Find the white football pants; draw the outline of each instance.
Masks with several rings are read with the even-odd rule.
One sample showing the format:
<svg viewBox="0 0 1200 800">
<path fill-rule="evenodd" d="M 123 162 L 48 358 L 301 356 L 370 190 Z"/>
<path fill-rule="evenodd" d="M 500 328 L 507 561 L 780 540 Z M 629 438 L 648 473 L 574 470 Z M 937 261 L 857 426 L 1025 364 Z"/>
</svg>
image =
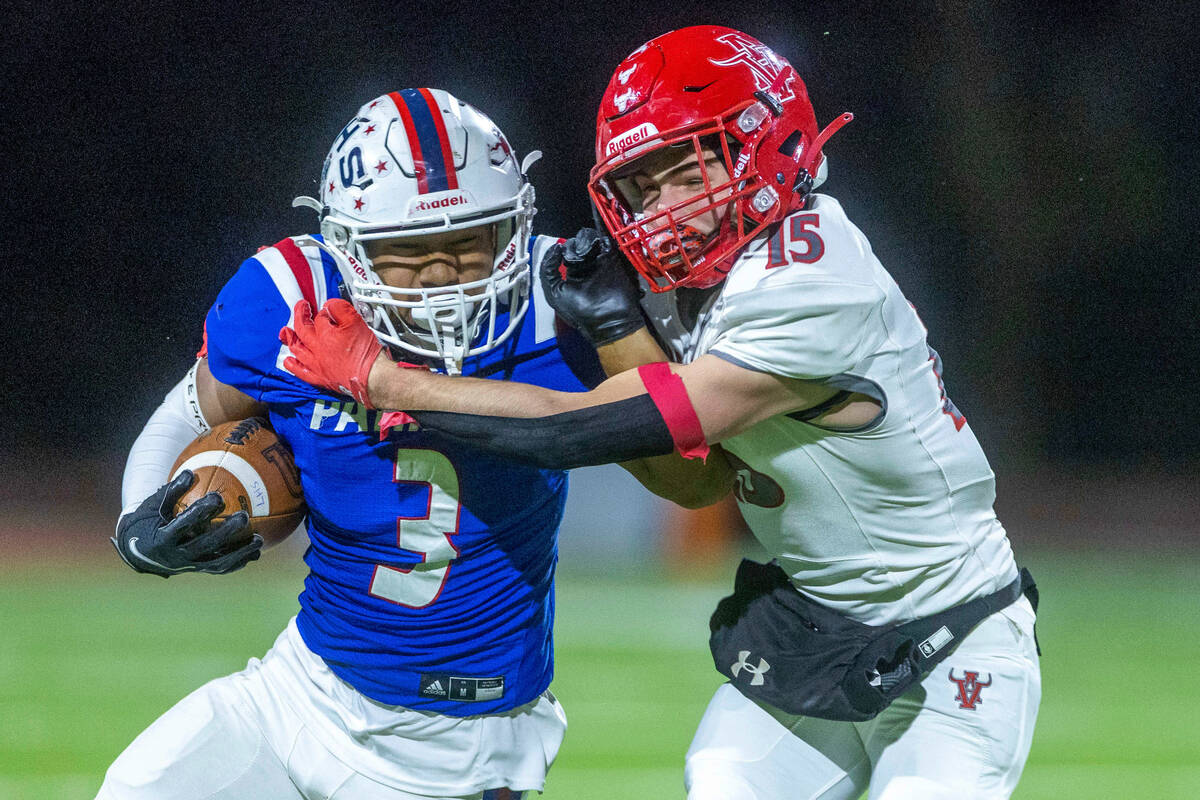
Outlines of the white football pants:
<svg viewBox="0 0 1200 800">
<path fill-rule="evenodd" d="M 520 800 L 523 790 L 542 790 L 547 770 L 555 758 L 566 730 L 566 716 L 550 691 L 525 706 L 504 713 L 458 718 L 372 702 L 335 676 L 322 661 L 306 647 L 292 621 L 262 660 L 252 659 L 244 671 L 212 681 L 185 697 L 137 737 L 110 767 L 96 800 L 491 800 Z"/>
<path fill-rule="evenodd" d="M 685 776 L 689 800 L 855 800 L 867 791 L 869 800 L 989 800 L 1009 797 L 1016 786 L 1030 749 L 1041 693 L 1040 671 L 1033 635 L 1034 613 L 1025 597 L 987 618 L 920 683 L 871 721 L 855 723 L 796 716 L 750 701 L 729 683 L 719 688 L 709 705 L 688 752 Z"/>
</svg>

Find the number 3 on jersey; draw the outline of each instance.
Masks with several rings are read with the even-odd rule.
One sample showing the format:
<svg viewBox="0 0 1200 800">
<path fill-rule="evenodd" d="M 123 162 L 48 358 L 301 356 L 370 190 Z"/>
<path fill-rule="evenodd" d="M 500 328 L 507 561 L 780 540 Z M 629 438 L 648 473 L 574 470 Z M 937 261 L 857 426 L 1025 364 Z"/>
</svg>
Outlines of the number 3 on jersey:
<svg viewBox="0 0 1200 800">
<path fill-rule="evenodd" d="M 460 508 L 458 475 L 452 463 L 440 452 L 422 449 L 397 449 L 394 482 L 424 484 L 429 491 L 426 513 L 422 516 L 397 518 L 397 543 L 401 549 L 418 553 L 423 559 L 408 570 L 377 563 L 369 591 L 370 595 L 410 608 L 423 608 L 433 603 L 439 595 L 448 575 L 451 560 L 459 555 L 450 538 L 458 531 Z"/>
</svg>

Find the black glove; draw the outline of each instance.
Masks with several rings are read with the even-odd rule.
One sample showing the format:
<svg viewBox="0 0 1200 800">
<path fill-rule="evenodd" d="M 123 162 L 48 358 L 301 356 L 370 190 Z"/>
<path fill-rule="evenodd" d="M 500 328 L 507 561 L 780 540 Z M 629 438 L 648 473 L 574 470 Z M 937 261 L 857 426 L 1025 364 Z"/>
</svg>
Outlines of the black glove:
<svg viewBox="0 0 1200 800">
<path fill-rule="evenodd" d="M 564 243 L 552 246 L 541 261 L 539 274 L 549 304 L 563 320 L 597 346 L 618 340 L 644 327 L 646 323 L 638 302 L 641 291 L 624 258 L 611 239 L 593 228 L 584 228 Z"/>
<path fill-rule="evenodd" d="M 122 559 L 137 572 L 151 573 L 167 577 L 182 572 L 194 571 L 222 574 L 234 571 L 259 558 L 263 540 L 258 534 L 249 534 L 249 515 L 244 511 L 238 511 L 214 526 L 211 520 L 225 508 L 219 493 L 210 492 L 184 509 L 176 517 L 169 516 L 175 504 L 194 482 L 194 474 L 186 469 L 143 502 L 137 509 L 121 517 L 112 541 Z"/>
</svg>

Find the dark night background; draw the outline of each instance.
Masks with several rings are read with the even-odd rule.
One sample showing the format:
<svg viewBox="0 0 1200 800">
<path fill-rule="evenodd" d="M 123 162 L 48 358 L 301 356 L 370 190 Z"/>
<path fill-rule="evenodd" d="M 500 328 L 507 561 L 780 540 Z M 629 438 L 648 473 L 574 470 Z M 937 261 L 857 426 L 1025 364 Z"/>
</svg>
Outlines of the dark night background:
<svg viewBox="0 0 1200 800">
<path fill-rule="evenodd" d="M 821 125 L 845 109 L 857 118 L 827 145 L 832 174 L 824 189 L 840 199 L 931 328 L 930 341 L 944 357 L 948 390 L 977 432 L 999 473 L 1034 467 L 1187 475 L 1200 456 L 1196 243 L 1196 73 L 1191 67 L 1198 20 L 1191 4 L 1169 2 L 763 3 L 666 4 L 623 0 L 594 6 L 379 3 L 170 6 L 144 2 L 53 11 L 38 2 L 12 5 L 3 26 L 6 304 L 3 327 L 3 453 L 53 450 L 118 462 L 154 406 L 192 361 L 206 308 L 235 265 L 262 245 L 315 228 L 312 212 L 290 208 L 292 197 L 312 191 L 331 139 L 363 101 L 390 90 L 423 85 L 442 87 L 491 114 L 521 154 L 538 147 L 546 155 L 532 172 L 539 199 L 538 231 L 567 234 L 584 222 L 595 108 L 613 67 L 633 48 L 668 29 L 707 21 L 741 28 L 788 57 L 806 81 Z"/>
</svg>

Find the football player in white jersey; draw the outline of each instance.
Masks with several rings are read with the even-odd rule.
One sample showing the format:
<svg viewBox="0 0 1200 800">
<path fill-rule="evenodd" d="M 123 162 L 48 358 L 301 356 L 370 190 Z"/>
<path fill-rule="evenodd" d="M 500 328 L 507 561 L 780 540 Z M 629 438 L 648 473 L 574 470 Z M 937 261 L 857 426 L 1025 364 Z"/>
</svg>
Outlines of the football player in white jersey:
<svg viewBox="0 0 1200 800">
<path fill-rule="evenodd" d="M 916 313 L 835 198 L 813 192 L 828 172 L 822 146 L 850 114 L 819 130 L 804 84 L 788 62 L 750 36 L 727 28 L 700 26 L 671 32 L 640 47 L 618 66 L 601 103 L 589 191 L 611 240 L 588 228 L 546 256 L 539 269 L 546 295 L 559 314 L 591 339 L 610 378 L 587 394 L 556 393 L 520 384 L 447 379 L 392 367 L 385 355 L 351 364 L 340 355 L 370 338 L 364 326 L 328 307 L 314 318 L 296 317 L 290 370 L 330 389 L 361 382 L 374 406 L 411 411 L 424 427 L 484 449 L 559 468 L 619 461 L 653 491 L 687 505 L 704 505 L 733 489 L 749 526 L 774 559 L 771 565 L 743 564 L 734 593 L 712 618 L 714 663 L 730 680 L 713 697 L 687 756 L 686 784 L 693 800 L 801 798 L 1002 798 L 1013 793 L 1030 748 L 1041 690 L 1034 622 L 1036 591 L 1016 566 L 1006 534 L 993 511 L 994 476 L 976 438 L 943 387 L 940 362 Z M 641 305 L 617 248 L 651 291 Z"/>
</svg>

